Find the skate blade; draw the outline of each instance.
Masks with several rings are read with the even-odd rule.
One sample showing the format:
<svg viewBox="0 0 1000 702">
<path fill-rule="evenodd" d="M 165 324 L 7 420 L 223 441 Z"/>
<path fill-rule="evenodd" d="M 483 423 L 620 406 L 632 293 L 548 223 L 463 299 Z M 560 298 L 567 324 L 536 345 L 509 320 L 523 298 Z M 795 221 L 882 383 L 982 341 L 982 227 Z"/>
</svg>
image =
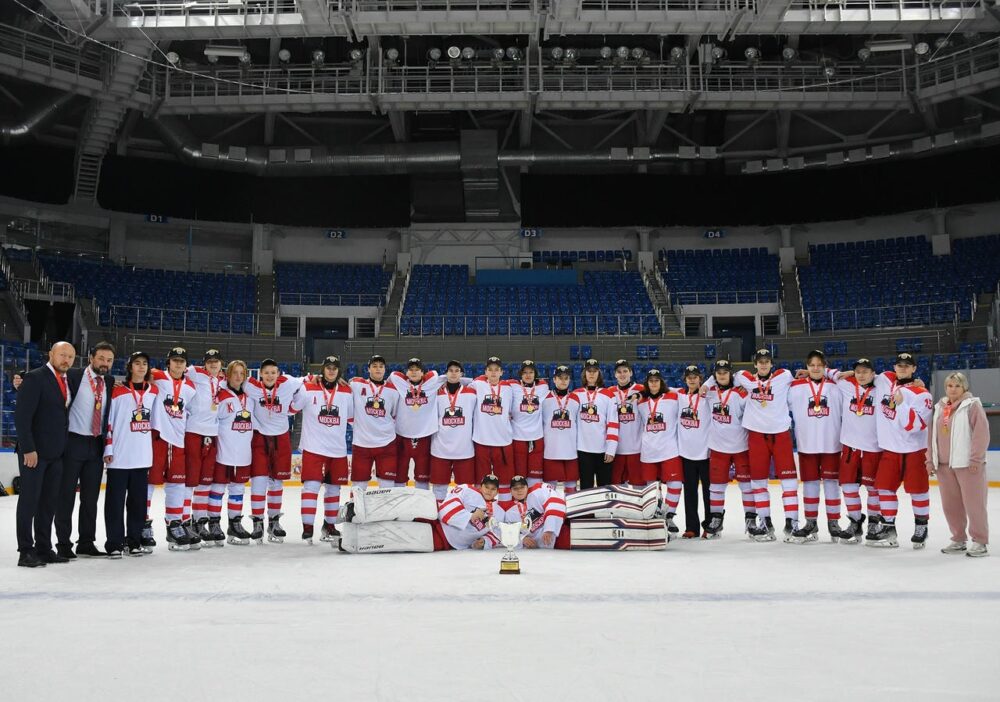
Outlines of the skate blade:
<svg viewBox="0 0 1000 702">
<path fill-rule="evenodd" d="M 232 536 L 227 538 L 227 543 L 234 545 L 249 545 L 249 539 L 244 539 Z"/>
<path fill-rule="evenodd" d="M 840 543 L 847 545 L 855 545 L 860 543 L 860 539 L 856 537 L 850 537 L 846 538 L 841 538 Z"/>
<path fill-rule="evenodd" d="M 189 550 L 199 550 L 203 547 L 201 542 L 197 543 L 193 543 L 189 545 Z"/>
<path fill-rule="evenodd" d="M 125 555 L 131 558 L 136 558 L 141 557 L 148 554 L 142 551 L 140 551 L 136 553 L 130 553 L 126 551 Z"/>
<path fill-rule="evenodd" d="M 271 543 L 283 543 L 284 541 L 284 537 L 278 537 L 269 535 L 267 540 Z"/>
<path fill-rule="evenodd" d="M 752 535 L 749 537 L 752 542 L 763 543 L 776 541 L 775 535 L 771 534 L 766 534 L 762 535 Z"/>
<path fill-rule="evenodd" d="M 121 560 L 124 556 L 120 553 L 116 554 L 109 554 L 105 557 L 109 560 Z"/>
<path fill-rule="evenodd" d="M 171 544 L 168 544 L 168 551 L 188 551 L 191 547 L 188 545 Z"/>
<path fill-rule="evenodd" d="M 146 546 L 142 546 L 140 551 L 144 554 L 152 554 L 153 552 L 153 547 Z"/>
<path fill-rule="evenodd" d="M 870 541 L 864 545 L 875 548 L 898 548 L 899 545 L 898 542 L 878 541 Z"/>
<path fill-rule="evenodd" d="M 252 540 L 255 545 L 262 546 L 264 543 L 263 537 L 259 539 L 252 539 Z"/>
<path fill-rule="evenodd" d="M 924 543 L 912 543 L 912 546 L 914 550 L 920 550 L 924 549 L 926 544 Z"/>
</svg>

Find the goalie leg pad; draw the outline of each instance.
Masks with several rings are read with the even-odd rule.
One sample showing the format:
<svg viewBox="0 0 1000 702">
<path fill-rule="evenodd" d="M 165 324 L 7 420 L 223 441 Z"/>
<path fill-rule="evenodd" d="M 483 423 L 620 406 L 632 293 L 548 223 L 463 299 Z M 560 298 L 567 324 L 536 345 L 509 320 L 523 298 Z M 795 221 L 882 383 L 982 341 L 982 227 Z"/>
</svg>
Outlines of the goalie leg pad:
<svg viewBox="0 0 1000 702">
<path fill-rule="evenodd" d="M 425 522 L 408 522 L 390 521 L 371 523 L 343 523 L 339 528 L 341 535 L 341 549 L 350 553 L 370 553 L 431 552 L 435 550 L 432 526 Z"/>
<path fill-rule="evenodd" d="M 580 517 L 615 518 L 648 520 L 655 516 L 659 494 L 658 486 L 655 482 L 643 488 L 635 488 L 622 485 L 605 486 L 581 491 L 566 496 L 567 518 L 571 519 Z"/>
<path fill-rule="evenodd" d="M 665 550 L 667 542 L 665 523 L 661 520 L 597 519 L 585 519 L 570 522 L 570 549 L 577 550 L 624 551 L 629 550 Z"/>
<path fill-rule="evenodd" d="M 406 487 L 396 488 L 369 489 L 355 494 L 354 501 L 354 515 L 352 521 L 356 523 L 366 523 L 392 521 L 412 521 L 418 519 L 433 520 L 437 518 L 437 502 L 432 491 Z"/>
</svg>

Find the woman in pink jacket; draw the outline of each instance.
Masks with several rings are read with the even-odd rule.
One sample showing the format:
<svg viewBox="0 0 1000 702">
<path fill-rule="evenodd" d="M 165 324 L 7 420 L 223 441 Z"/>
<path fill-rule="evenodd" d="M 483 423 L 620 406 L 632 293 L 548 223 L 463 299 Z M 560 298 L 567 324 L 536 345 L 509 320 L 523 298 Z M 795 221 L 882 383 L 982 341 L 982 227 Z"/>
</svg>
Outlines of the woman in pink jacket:
<svg viewBox="0 0 1000 702">
<path fill-rule="evenodd" d="M 951 532 L 951 543 L 941 551 L 946 554 L 964 554 L 971 557 L 988 556 L 988 539 L 986 454 L 989 444 L 989 426 L 981 401 L 970 393 L 968 379 L 963 373 L 953 372 L 945 380 L 945 395 L 934 408 L 933 420 L 928 434 L 927 469 L 930 476 L 937 474 L 943 510 Z M 967 546 L 967 531 L 973 540 L 972 546 Z"/>
</svg>

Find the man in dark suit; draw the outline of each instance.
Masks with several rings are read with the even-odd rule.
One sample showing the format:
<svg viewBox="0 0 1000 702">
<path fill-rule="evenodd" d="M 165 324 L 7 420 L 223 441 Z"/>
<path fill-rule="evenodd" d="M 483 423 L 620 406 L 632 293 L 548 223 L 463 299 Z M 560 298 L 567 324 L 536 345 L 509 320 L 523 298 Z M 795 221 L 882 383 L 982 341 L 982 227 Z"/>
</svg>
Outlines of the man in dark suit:
<svg viewBox="0 0 1000 702">
<path fill-rule="evenodd" d="M 52 563 L 67 563 L 67 559 L 52 550 L 52 528 L 62 470 L 62 457 L 66 445 L 68 429 L 68 409 L 71 401 L 66 374 L 75 359 L 75 349 L 69 342 L 56 342 L 49 351 L 49 362 L 44 366 L 27 373 L 19 390 L 15 412 L 15 421 L 18 437 L 17 452 L 21 484 L 16 513 L 19 566 L 36 567 Z"/>
<path fill-rule="evenodd" d="M 71 560 L 77 557 L 105 557 L 107 552 L 95 548 L 97 507 L 103 473 L 103 454 L 107 428 L 107 421 L 114 379 L 110 373 L 114 360 L 114 346 L 107 342 L 99 342 L 89 352 L 89 366 L 82 368 L 70 368 L 67 372 L 68 386 L 72 399 L 69 411 L 69 433 L 63 458 L 62 473 L 55 519 L 58 555 Z M 78 518 L 78 541 L 75 554 L 72 545 L 72 518 L 79 484 L 80 506 Z"/>
</svg>

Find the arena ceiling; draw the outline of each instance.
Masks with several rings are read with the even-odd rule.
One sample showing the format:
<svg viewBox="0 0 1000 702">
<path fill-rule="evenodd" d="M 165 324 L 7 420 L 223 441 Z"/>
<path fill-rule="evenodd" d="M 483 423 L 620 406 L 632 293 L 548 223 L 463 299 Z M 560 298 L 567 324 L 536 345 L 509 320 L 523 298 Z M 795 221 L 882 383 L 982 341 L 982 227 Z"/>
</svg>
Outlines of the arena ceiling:
<svg viewBox="0 0 1000 702">
<path fill-rule="evenodd" d="M 990 142 L 1000 137 L 1000 17 L 991 0 L 491 0 L 9 0 L 0 13 L 0 118 L 6 142 L 28 137 L 75 150 L 74 196 L 83 201 L 95 199 L 105 154 L 174 160 L 199 168 L 268 176 L 387 174 L 458 175 L 463 180 L 467 215 L 488 219 L 499 212 L 498 200 L 516 202 L 518 173 L 590 172 L 758 174 L 836 167 L 949 151 Z"/>
</svg>

